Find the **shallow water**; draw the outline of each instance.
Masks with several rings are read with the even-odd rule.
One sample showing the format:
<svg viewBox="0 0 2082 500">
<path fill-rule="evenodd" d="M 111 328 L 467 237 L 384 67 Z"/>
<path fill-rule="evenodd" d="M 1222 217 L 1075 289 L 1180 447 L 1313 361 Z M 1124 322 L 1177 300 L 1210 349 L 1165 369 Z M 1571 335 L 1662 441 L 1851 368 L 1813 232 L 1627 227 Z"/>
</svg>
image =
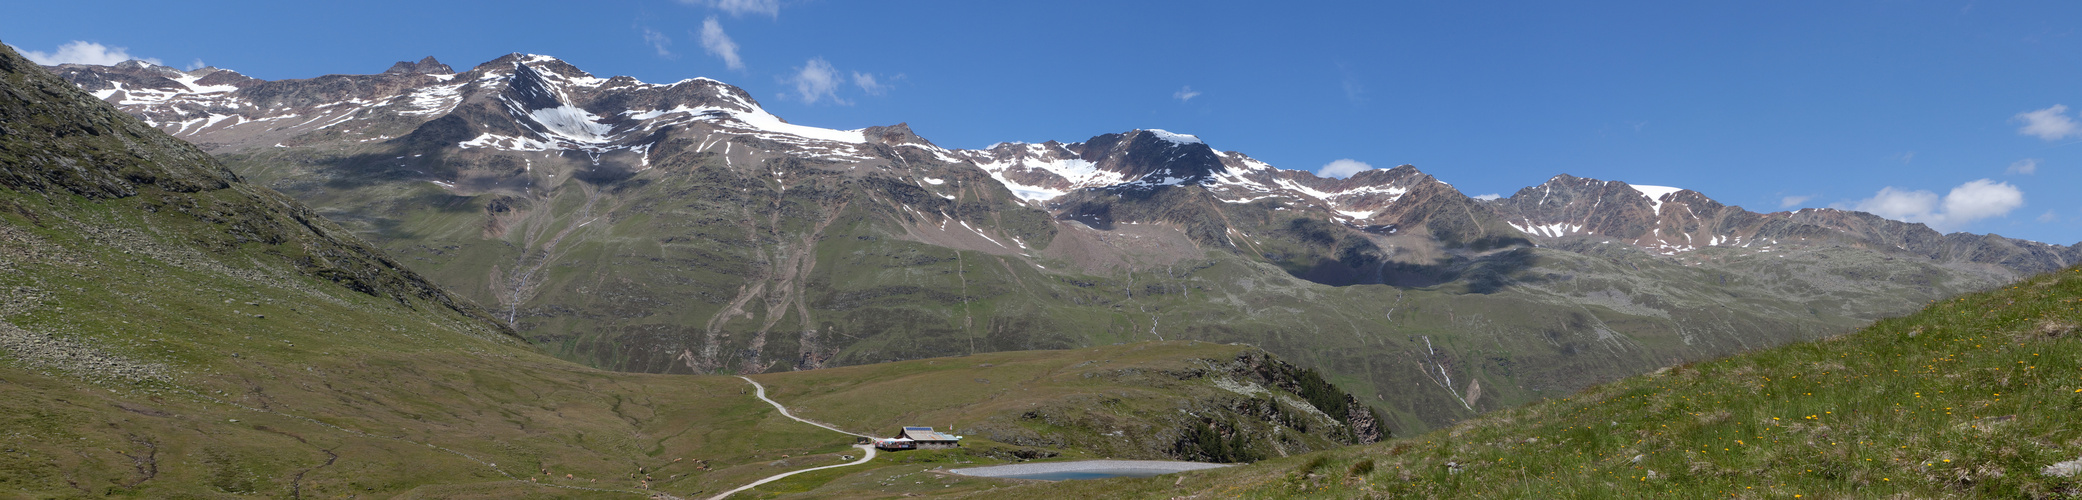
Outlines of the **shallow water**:
<svg viewBox="0 0 2082 500">
<path fill-rule="evenodd" d="M 1148 477 L 1177 472 L 1172 470 L 1150 469 L 1091 469 L 1089 470 L 1067 471 L 994 476 L 1004 478 L 1057 481 L 1055 480 L 1075 480 L 1096 479 L 1116 477 Z"/>
</svg>

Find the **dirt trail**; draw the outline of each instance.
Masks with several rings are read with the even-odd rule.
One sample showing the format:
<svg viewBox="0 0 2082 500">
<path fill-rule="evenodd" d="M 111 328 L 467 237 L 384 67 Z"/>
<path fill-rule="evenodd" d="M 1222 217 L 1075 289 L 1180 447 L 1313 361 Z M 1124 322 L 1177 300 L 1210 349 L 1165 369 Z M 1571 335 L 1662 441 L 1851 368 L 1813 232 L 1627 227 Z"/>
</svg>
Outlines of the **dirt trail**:
<svg viewBox="0 0 2082 500">
<path fill-rule="evenodd" d="M 709 500 L 720 500 L 758 486 L 794 475 L 814 471 L 865 464 L 875 458 L 877 451 L 872 445 L 858 443 L 855 447 L 864 450 L 864 456 L 856 461 L 847 463 L 803 469 L 770 476 L 746 485 L 711 496 Z M 872 438 L 866 435 L 847 431 L 822 423 L 797 417 L 781 404 L 767 397 L 763 386 L 750 378 L 739 376 L 755 387 L 755 396 L 772 405 L 785 417 L 832 431 L 859 437 Z"/>
</svg>

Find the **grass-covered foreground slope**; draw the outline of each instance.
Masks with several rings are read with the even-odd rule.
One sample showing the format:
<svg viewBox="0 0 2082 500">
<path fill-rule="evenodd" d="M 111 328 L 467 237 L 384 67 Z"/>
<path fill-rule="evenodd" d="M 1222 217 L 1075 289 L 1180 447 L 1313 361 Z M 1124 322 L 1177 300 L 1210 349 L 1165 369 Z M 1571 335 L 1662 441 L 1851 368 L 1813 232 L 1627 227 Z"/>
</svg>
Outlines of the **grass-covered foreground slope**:
<svg viewBox="0 0 2082 500">
<path fill-rule="evenodd" d="M 2082 444 L 2082 331 L 2082 268 L 2027 279 L 2013 287 L 1937 302 L 1910 316 L 1882 321 L 1849 335 L 1671 368 L 1590 388 L 1572 396 L 1488 415 L 1421 436 L 1176 478 L 1025 485 L 992 493 L 993 498 L 1063 498 L 1077 495 L 1216 498 L 1493 497 L 1690 497 L 2037 498 L 2082 496 L 2081 473 Z"/>
</svg>

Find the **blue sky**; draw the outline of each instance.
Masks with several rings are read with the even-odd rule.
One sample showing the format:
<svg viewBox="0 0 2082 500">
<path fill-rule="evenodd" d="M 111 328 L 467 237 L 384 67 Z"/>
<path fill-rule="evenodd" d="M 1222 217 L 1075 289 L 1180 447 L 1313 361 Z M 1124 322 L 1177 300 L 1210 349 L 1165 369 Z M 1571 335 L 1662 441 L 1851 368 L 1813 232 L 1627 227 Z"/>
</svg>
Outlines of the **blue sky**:
<svg viewBox="0 0 2082 500">
<path fill-rule="evenodd" d="M 978 2 L 766 0 L 628 0 L 587 2 L 125 2 L 89 10 L 76 3 L 30 1 L 0 20 L 0 41 L 49 58 L 120 54 L 186 67 L 198 61 L 270 80 L 381 71 L 394 62 L 432 55 L 462 69 L 513 51 L 555 55 L 598 75 L 628 75 L 657 83 L 704 75 L 744 87 L 775 113 L 804 125 L 849 128 L 904 122 L 944 147 L 976 148 L 1002 141 L 1080 140 L 1103 133 L 1150 127 L 1197 135 L 1219 149 L 1241 151 L 1286 169 L 1413 164 L 1471 195 L 1508 194 L 1560 174 L 1689 188 L 1759 212 L 1805 207 L 1859 208 L 1952 231 L 1988 232 L 2066 245 L 2082 236 L 2082 37 L 2082 3 L 1938 1 L 1746 2 L 1607 2 L 1586 6 L 1549 2 Z"/>
</svg>

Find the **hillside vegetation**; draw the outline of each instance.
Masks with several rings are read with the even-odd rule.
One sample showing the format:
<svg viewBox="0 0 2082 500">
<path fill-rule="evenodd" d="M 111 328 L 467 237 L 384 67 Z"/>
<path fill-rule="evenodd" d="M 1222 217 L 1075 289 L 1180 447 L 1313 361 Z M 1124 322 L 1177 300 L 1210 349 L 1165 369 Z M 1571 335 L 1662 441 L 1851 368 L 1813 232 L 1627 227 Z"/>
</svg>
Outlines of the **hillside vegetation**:
<svg viewBox="0 0 2082 500">
<path fill-rule="evenodd" d="M 1105 496 L 1228 498 L 1479 497 L 1726 497 L 1749 498 L 1907 497 L 2070 498 L 2082 495 L 2082 418 L 2082 340 L 2076 330 L 2082 314 L 2082 268 L 2069 268 L 1997 290 L 1939 301 L 1910 316 L 1884 320 L 1849 335 L 1670 368 L 1593 387 L 1571 396 L 1491 414 L 1424 435 L 1177 478 L 1091 481 L 1022 486 L 992 493 L 993 498 L 1049 498 Z"/>
</svg>

